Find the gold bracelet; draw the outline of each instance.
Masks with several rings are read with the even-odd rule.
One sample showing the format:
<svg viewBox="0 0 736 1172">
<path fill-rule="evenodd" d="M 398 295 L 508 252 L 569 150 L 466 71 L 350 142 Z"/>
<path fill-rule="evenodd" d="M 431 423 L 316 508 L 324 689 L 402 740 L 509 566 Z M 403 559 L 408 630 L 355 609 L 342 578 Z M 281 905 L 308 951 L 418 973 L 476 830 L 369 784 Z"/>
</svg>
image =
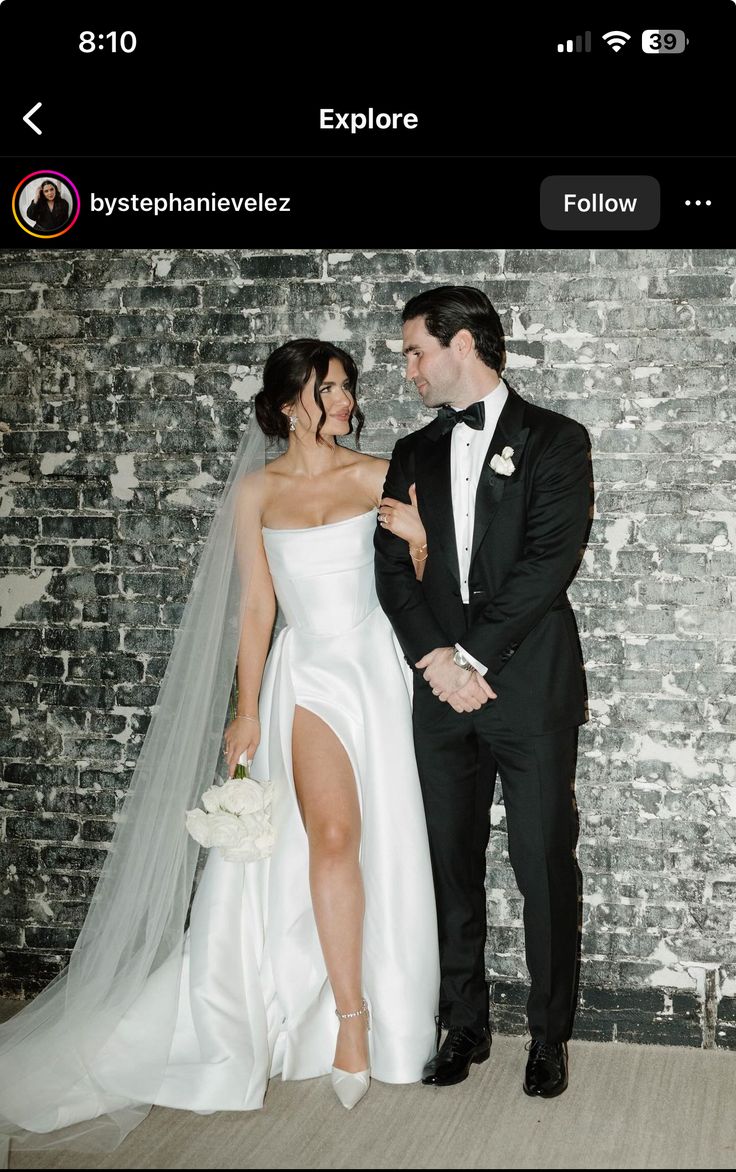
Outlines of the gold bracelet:
<svg viewBox="0 0 736 1172">
<path fill-rule="evenodd" d="M 424 557 L 418 557 L 411 553 L 412 560 L 416 562 L 422 563 L 428 559 L 428 553 L 425 553 Z"/>
<path fill-rule="evenodd" d="M 423 550 L 427 550 L 428 542 L 423 544 L 415 547 L 409 546 L 411 556 L 415 556 L 414 555 L 413 551 L 416 550 L 420 552 Z"/>
<path fill-rule="evenodd" d="M 260 723 L 259 718 L 257 717 L 246 714 L 237 714 L 235 719 L 246 719 Z"/>
</svg>

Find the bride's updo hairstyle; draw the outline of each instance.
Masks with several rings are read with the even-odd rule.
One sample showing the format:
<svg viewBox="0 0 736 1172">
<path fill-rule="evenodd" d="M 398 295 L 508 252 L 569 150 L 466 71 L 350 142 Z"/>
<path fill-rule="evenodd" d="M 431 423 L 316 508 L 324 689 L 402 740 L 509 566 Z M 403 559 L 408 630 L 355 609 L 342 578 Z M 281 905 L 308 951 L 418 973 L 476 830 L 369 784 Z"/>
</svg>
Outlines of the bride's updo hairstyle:
<svg viewBox="0 0 736 1172">
<path fill-rule="evenodd" d="M 357 403 L 356 394 L 358 371 L 355 361 L 346 351 L 326 341 L 302 338 L 286 342 L 271 353 L 266 361 L 263 374 L 263 387 L 254 398 L 256 418 L 261 429 L 268 438 L 289 440 L 289 419 L 282 409 L 298 400 L 314 372 L 314 399 L 322 414 L 316 432 L 317 441 L 323 443 L 321 432 L 326 416 L 319 390 L 327 375 L 331 359 L 341 362 L 349 381 L 349 388 L 355 402 L 350 419 L 350 433 L 355 422 L 356 445 L 364 424 L 364 416 Z"/>
</svg>

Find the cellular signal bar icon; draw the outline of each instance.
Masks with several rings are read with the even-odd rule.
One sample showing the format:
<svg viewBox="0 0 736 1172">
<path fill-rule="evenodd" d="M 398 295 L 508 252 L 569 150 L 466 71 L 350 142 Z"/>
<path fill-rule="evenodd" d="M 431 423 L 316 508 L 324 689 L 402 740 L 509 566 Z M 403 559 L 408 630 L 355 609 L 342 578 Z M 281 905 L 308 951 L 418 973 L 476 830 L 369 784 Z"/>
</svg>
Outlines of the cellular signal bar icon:
<svg viewBox="0 0 736 1172">
<path fill-rule="evenodd" d="M 558 53 L 569 52 L 591 52 L 591 32 L 587 31 L 582 35 L 577 35 L 574 39 L 569 39 L 565 42 L 561 42 L 557 44 L 557 49 Z"/>
</svg>

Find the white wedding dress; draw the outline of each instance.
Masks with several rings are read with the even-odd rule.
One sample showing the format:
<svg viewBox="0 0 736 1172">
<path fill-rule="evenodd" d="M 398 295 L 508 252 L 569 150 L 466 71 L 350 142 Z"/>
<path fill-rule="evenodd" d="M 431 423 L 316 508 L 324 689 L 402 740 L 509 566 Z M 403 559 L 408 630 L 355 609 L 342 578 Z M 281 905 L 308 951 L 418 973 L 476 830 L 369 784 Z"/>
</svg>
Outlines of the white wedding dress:
<svg viewBox="0 0 736 1172">
<path fill-rule="evenodd" d="M 275 639 L 265 667 L 260 699 L 262 738 L 251 769 L 253 778 L 274 781 L 273 812 L 276 841 L 272 857 L 251 864 L 227 862 L 211 849 L 193 904 L 183 952 L 162 966 L 98 1052 L 86 1078 L 73 1084 L 52 1113 L 37 1115 L 27 1094 L 6 1113 L 31 1131 L 50 1131 L 96 1116 L 130 1100 L 202 1112 L 255 1109 L 262 1105 L 269 1078 L 303 1079 L 330 1074 L 338 1024 L 312 910 L 308 877 L 308 843 L 296 800 L 291 763 L 292 722 L 296 704 L 322 717 L 342 742 L 352 763 L 362 814 L 360 859 L 365 890 L 363 987 L 371 1011 L 370 1054 L 373 1077 L 392 1084 L 417 1081 L 434 1049 L 439 976 L 436 918 L 426 826 L 413 749 L 409 687 L 404 662 L 389 623 L 377 601 L 373 568 L 375 510 L 340 522 L 301 530 L 262 530 L 276 594 L 287 624 Z M 162 1081 L 160 1051 L 171 1025 L 172 965 L 181 967 L 175 1025 Z"/>
<path fill-rule="evenodd" d="M 311 710 L 328 724 L 346 748 L 356 780 L 362 816 L 361 863 L 365 892 L 363 984 L 371 1012 L 371 1062 L 373 1077 L 393 1084 L 417 1081 L 434 1048 L 439 979 L 436 915 L 424 813 L 413 749 L 409 692 L 400 651 L 376 596 L 373 566 L 374 511 L 340 522 L 301 530 L 263 530 L 264 544 L 277 597 L 287 625 L 276 638 L 266 665 L 260 697 L 261 741 L 251 772 L 254 777 L 274 781 L 273 814 L 276 842 L 272 858 L 251 864 L 229 864 L 212 850 L 193 905 L 180 1008 L 169 1070 L 158 1102 L 193 1110 L 261 1107 L 269 1075 L 302 1080 L 331 1072 L 338 1024 L 313 914 L 308 881 L 308 843 L 295 796 L 291 762 L 292 723 L 295 704 Z"/>
</svg>

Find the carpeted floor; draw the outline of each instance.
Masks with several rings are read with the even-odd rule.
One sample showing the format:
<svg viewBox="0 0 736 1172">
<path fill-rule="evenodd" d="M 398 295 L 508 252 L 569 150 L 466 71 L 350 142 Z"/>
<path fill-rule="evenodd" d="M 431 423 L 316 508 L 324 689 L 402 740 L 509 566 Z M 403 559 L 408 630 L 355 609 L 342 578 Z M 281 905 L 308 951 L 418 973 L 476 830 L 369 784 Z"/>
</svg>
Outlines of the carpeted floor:
<svg viewBox="0 0 736 1172">
<path fill-rule="evenodd" d="M 339 1107 L 326 1077 L 301 1083 L 272 1081 L 263 1111 L 244 1113 L 225 1112 L 207 1116 L 157 1107 L 112 1155 L 99 1158 L 64 1152 L 11 1153 L 10 1168 L 149 1169 L 473 1168 L 494 1169 L 680 1169 L 736 1168 L 736 1053 L 572 1041 L 570 1048 L 570 1088 L 561 1098 L 549 1101 L 531 1100 L 522 1093 L 521 1081 L 525 1059 L 524 1038 L 495 1037 L 491 1060 L 473 1068 L 467 1082 L 445 1089 L 373 1083 L 365 1099 L 350 1113 Z"/>
</svg>

